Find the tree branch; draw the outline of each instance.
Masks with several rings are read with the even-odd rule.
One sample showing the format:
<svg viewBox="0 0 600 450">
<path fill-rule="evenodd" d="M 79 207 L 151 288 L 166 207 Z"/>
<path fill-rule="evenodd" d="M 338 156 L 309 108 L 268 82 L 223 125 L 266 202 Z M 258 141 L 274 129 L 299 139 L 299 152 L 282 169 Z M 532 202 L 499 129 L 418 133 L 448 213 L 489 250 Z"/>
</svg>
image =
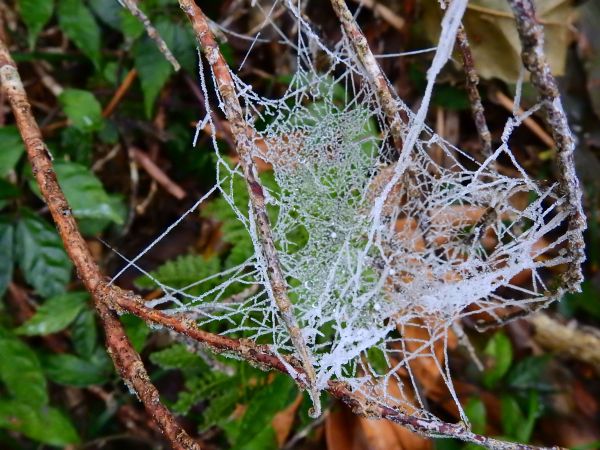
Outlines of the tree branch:
<svg viewBox="0 0 600 450">
<path fill-rule="evenodd" d="M 101 273 L 94 261 L 80 232 L 70 207 L 57 181 L 48 150 L 42 139 L 41 132 L 31 112 L 31 108 L 16 66 L 4 42 L 0 40 L 0 82 L 11 107 L 31 164 L 33 173 L 62 239 L 66 250 L 87 290 L 91 293 L 98 313 L 105 331 L 107 348 L 125 383 L 136 392 L 148 412 L 152 416 L 175 449 L 201 449 L 177 423 L 174 417 L 160 402 L 159 393 L 150 381 L 140 357 L 133 348 L 118 318 L 95 293 L 101 288 L 110 290 Z"/>
<path fill-rule="evenodd" d="M 544 32 L 535 15 L 535 8 L 532 0 L 508 0 L 515 16 L 516 23 L 522 47 L 522 58 L 524 66 L 531 73 L 531 81 L 538 91 L 543 104 L 547 122 L 557 149 L 558 180 L 561 191 L 566 197 L 566 207 L 571 209 L 568 224 L 570 237 L 567 242 L 567 249 L 571 256 L 567 271 L 564 277 L 564 281 L 567 286 L 579 290 L 579 286 L 583 279 L 581 265 L 585 258 L 583 231 L 586 227 L 586 218 L 581 201 L 582 194 L 575 171 L 573 156 L 575 145 L 561 101 L 557 84 L 544 55 Z"/>
<path fill-rule="evenodd" d="M 231 126 L 231 130 L 239 156 L 239 161 L 247 184 L 253 216 L 256 222 L 258 235 L 267 267 L 269 283 L 268 289 L 277 306 L 290 335 L 291 340 L 300 359 L 314 405 L 314 416 L 320 415 L 319 391 L 316 386 L 316 377 L 312 361 L 312 356 L 294 314 L 294 309 L 287 292 L 287 285 L 276 250 L 268 217 L 266 212 L 264 192 L 257 175 L 257 171 L 252 156 L 253 141 L 255 137 L 252 129 L 248 127 L 244 119 L 241 106 L 237 97 L 234 82 L 228 66 L 210 29 L 206 16 L 193 0 L 180 0 L 180 6 L 188 16 L 202 50 L 212 69 L 223 103 L 225 116 Z"/>
</svg>

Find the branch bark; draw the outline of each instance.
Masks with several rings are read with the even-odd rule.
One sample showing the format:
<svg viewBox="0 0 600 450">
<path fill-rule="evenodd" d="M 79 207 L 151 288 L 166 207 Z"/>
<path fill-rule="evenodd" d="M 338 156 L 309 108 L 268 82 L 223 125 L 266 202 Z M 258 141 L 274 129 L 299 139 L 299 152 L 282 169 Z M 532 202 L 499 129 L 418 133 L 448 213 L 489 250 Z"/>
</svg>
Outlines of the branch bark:
<svg viewBox="0 0 600 450">
<path fill-rule="evenodd" d="M 97 293 L 111 288 L 106 283 L 98 267 L 95 263 L 73 217 L 71 209 L 57 181 L 48 150 L 42 139 L 41 132 L 32 114 L 30 105 L 16 66 L 4 42 L 0 40 L 0 84 L 10 104 L 38 185 L 56 225 L 65 247 L 78 272 L 80 278 L 94 299 L 94 305 L 101 319 L 105 332 L 107 349 L 125 383 L 134 390 L 150 415 L 152 416 L 174 448 L 200 450 L 199 445 L 193 441 L 179 425 L 166 407 L 160 403 L 159 393 L 150 380 L 139 355 L 133 348 L 116 314 L 108 308 Z"/>
<path fill-rule="evenodd" d="M 275 246 L 270 225 L 265 206 L 265 197 L 252 156 L 254 133 L 244 119 L 241 106 L 236 95 L 235 85 L 228 66 L 210 29 L 206 16 L 193 0 L 180 0 L 180 6 L 189 18 L 203 53 L 208 61 L 214 74 L 217 86 L 222 98 L 225 116 L 229 122 L 239 156 L 239 160 L 248 188 L 253 217 L 256 222 L 258 235 L 267 267 L 270 293 L 289 332 L 291 340 L 302 364 L 314 406 L 313 414 L 317 417 L 320 413 L 319 391 L 317 388 L 312 356 L 294 314 L 294 309 L 287 292 L 287 285 Z"/>
<path fill-rule="evenodd" d="M 567 249 L 571 256 L 571 260 L 564 278 L 565 284 L 574 290 L 579 290 L 583 277 L 581 265 L 585 258 L 585 246 L 583 236 L 583 231 L 586 227 L 586 217 L 581 203 L 582 194 L 576 174 L 573 156 L 575 144 L 561 101 L 558 86 L 544 55 L 544 32 L 535 15 L 535 8 L 532 0 L 508 0 L 514 14 L 522 48 L 522 58 L 524 66 L 531 73 L 531 82 L 536 88 L 542 101 L 547 123 L 557 148 L 558 182 L 563 194 L 566 198 L 566 207 L 570 209 L 570 217 L 568 223 L 568 232 L 571 236 L 568 240 Z"/>
</svg>

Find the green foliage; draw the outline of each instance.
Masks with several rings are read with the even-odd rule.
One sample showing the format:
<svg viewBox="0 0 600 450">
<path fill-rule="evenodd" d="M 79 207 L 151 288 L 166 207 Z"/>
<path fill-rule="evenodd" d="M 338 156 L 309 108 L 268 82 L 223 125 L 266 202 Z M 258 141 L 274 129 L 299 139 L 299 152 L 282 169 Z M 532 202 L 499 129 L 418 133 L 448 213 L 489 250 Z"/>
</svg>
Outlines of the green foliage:
<svg viewBox="0 0 600 450">
<path fill-rule="evenodd" d="M 77 354 L 86 359 L 90 358 L 98 346 L 98 332 L 94 312 L 88 307 L 84 307 L 72 324 L 71 331 L 72 339 L 74 348 Z"/>
<path fill-rule="evenodd" d="M 100 104 L 93 94 L 88 91 L 77 89 L 66 89 L 60 94 L 59 99 L 65 113 L 75 128 L 81 131 L 86 132 L 98 131 L 103 125 L 102 109 Z"/>
<path fill-rule="evenodd" d="M 64 249 L 60 238 L 53 227 L 40 217 L 29 210 L 24 209 L 20 213 L 21 217 L 16 226 L 15 241 L 15 252 L 16 260 L 27 282 L 35 288 L 38 293 L 44 297 L 49 297 L 63 293 L 71 275 L 72 265 Z"/>
<path fill-rule="evenodd" d="M 18 0 L 18 7 L 20 14 L 28 29 L 29 33 L 28 39 L 30 48 L 33 48 L 38 35 L 52 16 L 54 9 L 54 0 Z"/>
<path fill-rule="evenodd" d="M 5 332 L 4 331 L 0 337 L 0 378 L 10 396 L 22 403 L 37 408 L 47 405 L 48 401 L 47 386 L 40 363 L 35 353 L 23 342 L 19 339 Z"/>
<path fill-rule="evenodd" d="M 194 283 L 218 272 L 219 268 L 219 262 L 218 258 L 212 258 L 206 259 L 200 255 L 183 255 L 172 261 L 168 261 L 150 274 L 154 278 L 163 284 L 178 289 L 185 288 Z M 210 289 L 219 284 L 220 278 L 215 278 L 185 290 L 185 292 L 191 295 L 197 295 Z M 147 275 L 135 279 L 135 284 L 138 288 L 147 289 L 156 287 L 156 284 Z"/>
<path fill-rule="evenodd" d="M 16 125 L 6 125 L 0 128 L 0 147 L 3 151 L 0 151 L 0 178 L 7 176 L 12 171 L 24 152 L 24 145 Z"/>
<path fill-rule="evenodd" d="M 75 428 L 66 415 L 59 410 L 50 407 L 46 407 L 41 409 L 33 407 L 16 400 L 4 400 L 0 399 L 0 428 L 6 429 L 18 432 L 32 439 L 42 443 L 54 446 L 61 447 L 71 444 L 77 444 L 80 440 Z"/>
<path fill-rule="evenodd" d="M 466 414 L 470 422 L 471 426 L 473 432 L 480 434 L 484 434 L 486 425 L 486 410 L 485 405 L 481 399 L 475 397 L 471 397 L 468 401 L 464 408 Z"/>
<path fill-rule="evenodd" d="M 0 253 L 2 256 L 0 259 L 0 298 L 3 296 L 12 278 L 14 262 L 14 228 L 11 223 L 7 222 L 4 218 L 0 217 Z"/>
<path fill-rule="evenodd" d="M 17 334 L 30 336 L 35 335 L 45 335 L 58 332 L 70 325 L 84 307 L 90 296 L 85 292 L 70 292 L 53 297 L 45 301 L 36 311 L 35 315 L 15 330 Z"/>
<path fill-rule="evenodd" d="M 483 375 L 483 383 L 486 388 L 493 388 L 502 379 L 509 369 L 511 365 L 513 357 L 512 350 L 512 345 L 508 337 L 502 332 L 496 332 L 488 342 L 484 350 L 484 354 L 488 357 L 489 365 L 486 364 L 486 369 Z"/>
<path fill-rule="evenodd" d="M 85 387 L 87 386 L 106 383 L 113 372 L 111 361 L 103 348 L 97 347 L 96 351 L 88 358 L 84 358 L 73 354 L 53 354 L 45 355 L 42 359 L 44 370 L 49 379 L 58 384 L 79 387 Z"/>
<path fill-rule="evenodd" d="M 509 396 L 502 396 L 501 401 L 501 418 L 504 434 L 509 437 L 520 442 L 529 442 L 535 423 L 541 412 L 541 406 L 537 392 L 530 390 L 525 408 L 521 407 L 515 397 Z"/>
<path fill-rule="evenodd" d="M 125 314 L 120 317 L 120 320 L 124 327 L 127 335 L 136 351 L 140 353 L 145 344 L 150 333 L 150 329 L 144 321 L 136 316 L 131 314 Z"/>
<path fill-rule="evenodd" d="M 60 28 L 93 63 L 97 70 L 100 66 L 100 62 L 101 32 L 95 19 L 90 11 L 81 0 L 58 0 L 58 17 Z"/>
</svg>

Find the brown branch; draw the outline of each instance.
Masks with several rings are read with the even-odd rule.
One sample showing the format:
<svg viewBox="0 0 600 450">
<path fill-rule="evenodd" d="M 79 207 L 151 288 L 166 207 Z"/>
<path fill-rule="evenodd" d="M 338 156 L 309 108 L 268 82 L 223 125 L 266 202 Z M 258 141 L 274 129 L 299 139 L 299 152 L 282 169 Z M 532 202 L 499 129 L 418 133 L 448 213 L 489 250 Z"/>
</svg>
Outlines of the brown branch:
<svg viewBox="0 0 600 450">
<path fill-rule="evenodd" d="M 106 118 L 110 116 L 114 111 L 124 96 L 131 86 L 136 77 L 138 73 L 135 68 L 129 71 L 115 92 L 113 96 L 107 105 L 102 112 L 102 116 Z"/>
<path fill-rule="evenodd" d="M 572 290 L 579 290 L 583 277 L 581 265 L 585 258 L 583 231 L 586 227 L 586 219 L 581 200 L 582 195 L 575 169 L 573 155 L 575 145 L 561 101 L 557 84 L 552 74 L 544 54 L 544 31 L 536 19 L 534 5 L 532 0 L 508 0 L 515 16 L 516 23 L 522 46 L 522 58 L 524 66 L 531 73 L 531 81 L 538 91 L 542 101 L 548 127 L 551 131 L 557 150 L 558 181 L 561 191 L 566 197 L 566 207 L 570 209 L 570 216 L 568 222 L 568 232 L 570 236 L 567 242 L 567 248 L 571 258 L 564 279 L 565 284 Z"/>
<path fill-rule="evenodd" d="M 47 148 L 42 139 L 41 132 L 35 120 L 16 66 L 4 42 L 0 41 L 0 82 L 10 104 L 30 161 L 33 173 L 62 239 L 66 250 L 87 290 L 91 293 L 105 331 L 107 348 L 125 383 L 135 391 L 149 413 L 155 420 L 167 438 L 176 449 L 196 449 L 200 448 L 177 423 L 173 416 L 160 402 L 159 393 L 150 381 L 140 357 L 132 347 L 118 318 L 95 293 L 99 288 L 107 286 L 98 267 L 95 263 L 84 240 L 79 231 L 71 209 L 58 183 Z"/>
<path fill-rule="evenodd" d="M 240 159 L 240 163 L 247 185 L 253 214 L 257 227 L 257 231 L 266 263 L 271 293 L 290 335 L 291 340 L 303 366 L 308 386 L 314 405 L 314 414 L 318 415 L 320 411 L 319 393 L 316 384 L 316 377 L 312 363 L 312 356 L 294 314 L 294 309 L 287 292 L 287 285 L 276 250 L 268 217 L 266 212 L 264 192 L 257 175 L 257 171 L 252 156 L 252 150 L 254 146 L 254 132 L 245 122 L 240 104 L 236 95 L 235 86 L 228 66 L 210 29 L 208 21 L 201 9 L 191 0 L 180 0 L 180 5 L 189 18 L 203 53 L 208 61 L 214 74 L 217 86 L 222 97 L 225 115 L 230 125 Z"/>
<path fill-rule="evenodd" d="M 186 192 L 176 183 L 159 167 L 154 162 L 146 153 L 136 147 L 132 147 L 131 150 L 134 160 L 159 184 L 170 194 L 177 199 L 181 200 L 187 196 Z"/>
<path fill-rule="evenodd" d="M 474 66 L 473 56 L 463 24 L 459 28 L 456 39 L 457 46 L 460 52 L 466 77 L 466 86 L 474 121 L 482 146 L 482 155 L 486 158 L 492 154 L 492 148 L 491 135 L 486 120 L 484 110 L 478 88 L 479 78 Z"/>
</svg>

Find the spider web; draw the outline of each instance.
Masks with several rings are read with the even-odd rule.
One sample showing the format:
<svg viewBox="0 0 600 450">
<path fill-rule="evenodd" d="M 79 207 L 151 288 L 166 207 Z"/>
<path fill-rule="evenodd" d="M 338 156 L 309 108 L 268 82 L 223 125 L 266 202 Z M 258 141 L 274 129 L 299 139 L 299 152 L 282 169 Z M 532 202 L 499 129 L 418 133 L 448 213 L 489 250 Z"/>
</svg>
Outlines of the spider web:
<svg viewBox="0 0 600 450">
<path fill-rule="evenodd" d="M 326 43 L 314 32 L 301 3 L 275 1 L 269 10 L 254 2 L 265 18 L 262 30 L 268 30 L 294 54 L 295 72 L 283 96 L 268 99 L 233 73 L 238 97 L 242 100 L 247 128 L 253 131 L 253 157 L 271 166 L 276 186 L 265 190 L 274 238 L 295 315 L 311 353 L 319 390 L 332 379 L 343 381 L 364 398 L 423 418 L 436 419 L 426 406 L 419 377 L 437 376 L 466 422 L 452 383 L 447 355 L 452 325 L 467 317 L 476 323 L 498 323 L 545 306 L 575 286 L 564 286 L 562 276 L 572 258 L 564 248 L 570 236 L 566 229 L 569 207 L 555 184 L 540 184 L 531 179 L 509 148 L 510 135 L 538 106 L 507 121 L 500 146 L 483 160 L 449 144 L 424 124 L 436 76 L 451 56 L 455 35 L 467 1 L 455 0 L 449 6 L 442 24 L 441 39 L 428 74 L 428 84 L 421 106 L 415 114 L 398 98 L 396 107 L 409 118 L 402 135 L 403 148 L 396 148 L 378 98 L 345 33 L 337 44 Z M 236 202 L 234 186 L 242 171 L 219 152 L 209 92 L 221 99 L 200 58 L 200 81 L 208 113 L 197 128 L 210 127 L 217 163 L 217 184 L 185 214 L 193 213 L 200 203 L 217 193 L 225 199 L 254 243 L 254 254 L 247 261 L 178 290 L 153 279 L 165 296 L 147 303 L 151 306 L 193 317 L 201 327 L 217 327 L 224 334 L 241 336 L 271 347 L 277 354 L 294 356 L 296 352 L 274 302 L 262 248 L 249 205 Z M 275 8 L 285 8 L 287 20 L 295 23 L 292 33 L 285 33 L 272 18 Z M 181 221 L 183 216 L 129 263 L 117 277 L 137 261 Z M 257 34 L 249 48 L 255 50 L 266 41 Z M 499 159 L 512 166 L 510 174 L 499 171 Z M 211 285 L 198 296 L 197 288 Z M 424 366 L 437 374 L 423 374 Z"/>
</svg>

